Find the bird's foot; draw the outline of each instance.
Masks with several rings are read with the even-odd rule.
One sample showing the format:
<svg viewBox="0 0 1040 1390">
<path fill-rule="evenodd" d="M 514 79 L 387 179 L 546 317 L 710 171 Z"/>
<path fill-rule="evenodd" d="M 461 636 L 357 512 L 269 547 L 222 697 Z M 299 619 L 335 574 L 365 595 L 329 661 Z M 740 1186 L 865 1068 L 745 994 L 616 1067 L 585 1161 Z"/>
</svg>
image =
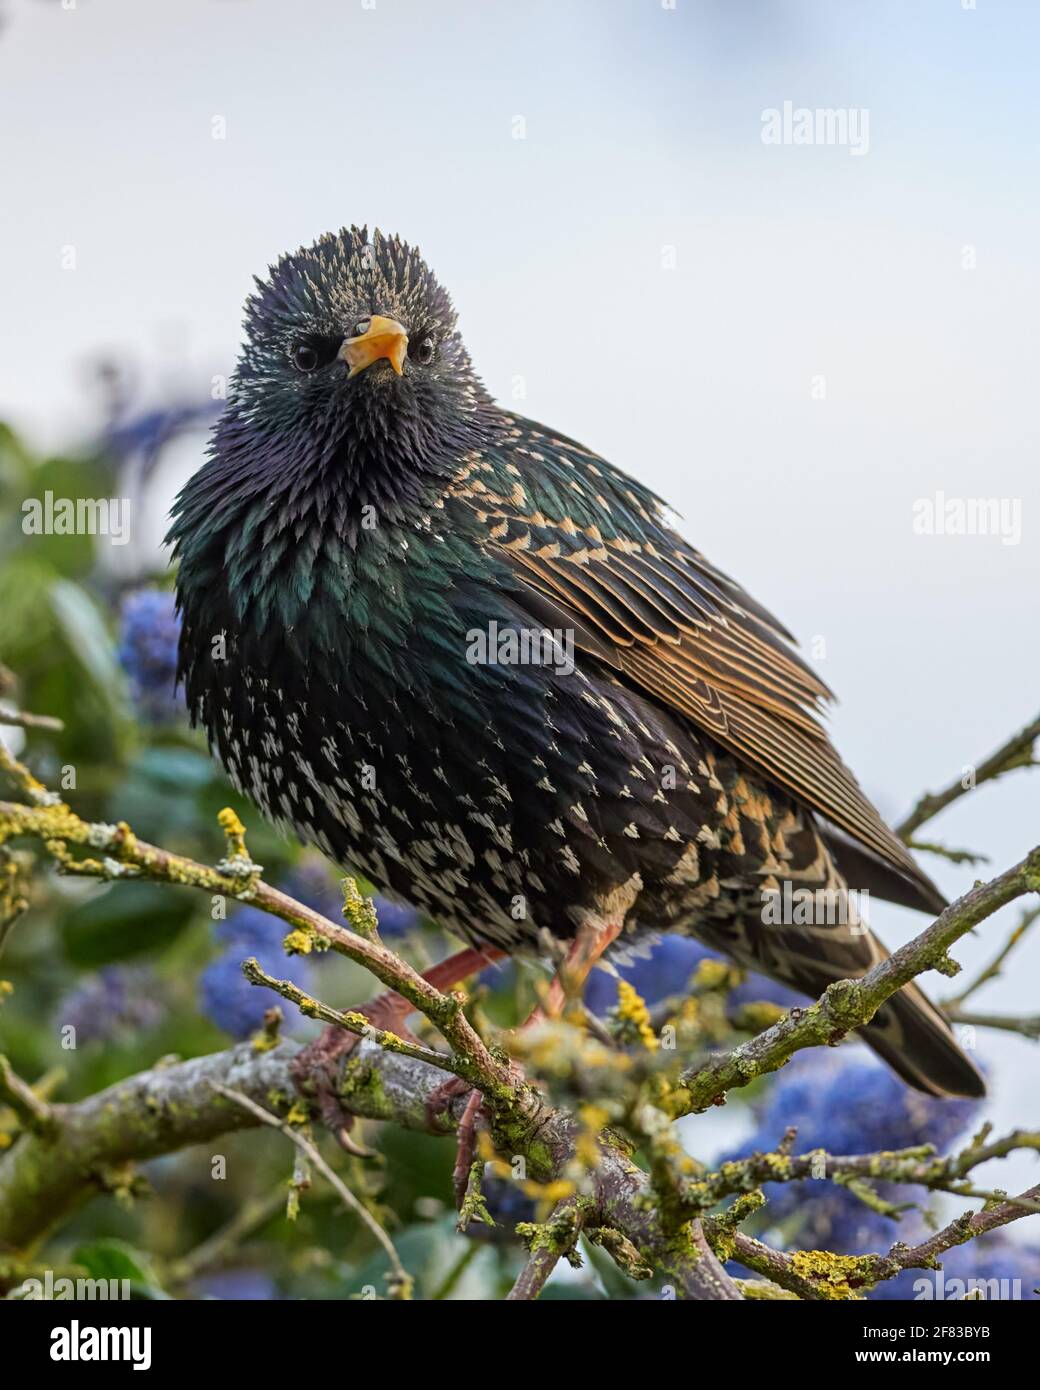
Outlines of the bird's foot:
<svg viewBox="0 0 1040 1390">
<path fill-rule="evenodd" d="M 307 1097 L 317 1099 L 322 1121 L 347 1151 L 369 1156 L 349 1137 L 354 1118 L 342 1107 L 337 1088 L 344 1060 L 358 1044 L 359 1036 L 334 1025 L 326 1028 L 317 1040 L 299 1053 L 292 1063 L 292 1074 L 298 1090 Z M 502 959 L 506 953 L 495 947 L 466 948 L 426 971 L 423 978 L 438 990 L 445 990 L 492 962 Z M 415 1007 L 396 993 L 388 992 L 354 1011 L 364 1015 L 375 1029 L 381 1029 L 413 1043 L 417 1041 L 407 1028 L 407 1021 Z"/>
<path fill-rule="evenodd" d="M 476 1150 L 478 1126 L 483 1121 L 486 1125 L 486 1117 L 483 1112 L 483 1096 L 461 1078 L 453 1077 L 436 1087 L 426 1100 L 426 1118 L 430 1128 L 438 1127 L 440 1118 L 458 1096 L 468 1096 L 458 1124 L 456 1157 L 453 1166 L 452 1183 L 456 1210 L 461 1211 L 468 1187 Z"/>
<path fill-rule="evenodd" d="M 457 1134 L 457 1146 L 452 1175 L 452 1183 L 456 1209 L 461 1213 L 469 1190 L 473 1165 L 477 1156 L 477 1141 L 480 1130 L 488 1128 L 488 1116 L 482 1094 L 461 1078 L 453 1077 L 434 1089 L 426 1100 L 426 1115 L 429 1128 L 439 1128 L 441 1117 L 457 1097 L 468 1096 L 459 1119 Z M 525 1075 L 519 1063 L 510 1061 L 510 1071 L 518 1081 L 525 1080 Z"/>
<path fill-rule="evenodd" d="M 298 1053 L 291 1063 L 291 1072 L 298 1090 L 306 1096 L 312 1088 L 322 1122 L 346 1151 L 361 1157 L 372 1157 L 371 1152 L 356 1143 L 350 1136 L 355 1118 L 345 1110 L 340 1100 L 338 1088 L 344 1062 L 361 1040 L 361 1036 L 336 1025 L 327 1026 L 318 1038 Z M 363 1015 L 375 1029 L 392 1032 L 410 1042 L 417 1041 L 406 1026 L 413 1007 L 396 993 L 386 993 L 354 1011 Z"/>
</svg>

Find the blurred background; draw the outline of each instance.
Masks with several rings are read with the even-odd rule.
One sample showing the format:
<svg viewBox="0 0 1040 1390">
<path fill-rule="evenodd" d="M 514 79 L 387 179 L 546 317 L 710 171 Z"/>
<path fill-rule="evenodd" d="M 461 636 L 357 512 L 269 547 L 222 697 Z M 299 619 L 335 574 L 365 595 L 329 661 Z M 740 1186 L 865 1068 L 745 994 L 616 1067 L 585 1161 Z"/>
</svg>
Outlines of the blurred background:
<svg viewBox="0 0 1040 1390">
<path fill-rule="evenodd" d="M 842 702 L 832 715 L 836 743 L 892 822 L 1035 716 L 1039 702 L 1037 498 L 1038 148 L 1035 136 L 1035 62 L 1040 14 L 1027 0 L 884 0 L 866 7 L 813 0 L 574 0 L 510 5 L 461 0 L 188 0 L 161 8 L 119 0 L 8 0 L 0 6 L 0 419 L 0 655 L 23 707 L 66 720 L 64 735 L 31 734 L 26 753 L 44 775 L 75 765 L 77 809 L 209 860 L 220 853 L 215 811 L 233 799 L 171 693 L 176 627 L 162 537 L 173 492 L 199 463 L 238 350 L 241 307 L 253 277 L 281 253 L 355 220 L 417 242 L 454 297 L 477 369 L 501 401 L 584 442 L 643 479 L 675 506 L 687 536 L 787 622 Z M 38 878 L 33 910 L 15 931 L 2 965 L 16 989 L 0 1015 L 1 1045 L 31 1077 L 62 1067 L 61 1097 L 82 1095 L 173 1052 L 191 1056 L 251 1032 L 266 1001 L 239 981 L 238 961 L 266 949 L 284 975 L 278 932 L 245 910 L 212 924 L 203 902 L 143 884 L 106 889 Z M 287 1158 L 277 1135 L 228 1139 L 232 1175 L 222 1189 L 198 1155 L 165 1159 L 149 1171 L 159 1198 L 126 1210 L 107 1197 L 80 1216 L 61 1249 L 149 1251 L 161 1267 L 141 1270 L 141 1287 L 223 1295 L 344 1297 L 372 1278 L 367 1237 L 317 1195 L 291 1231 L 274 1209 Z M 954 1110 L 939 1118 L 881 1079 L 860 1046 L 798 1064 L 757 1098 L 688 1124 L 689 1147 L 702 1159 L 776 1141 L 799 1103 L 805 1143 L 831 1143 L 839 1096 L 855 1095 L 892 1121 L 885 1135 L 841 1133 L 849 1147 L 951 1138 Z M 446 1146 L 386 1133 L 386 1168 L 355 1177 L 398 1216 L 402 1253 L 423 1260 L 425 1296 L 488 1296 L 514 1269 L 515 1250 L 453 1235 Z M 928 858 L 927 869 L 951 896 L 1019 859 L 1039 838 L 1040 775 L 1020 771 L 959 801 L 927 835 L 990 856 L 989 870 Z M 1040 1090 L 1037 1044 L 990 1030 L 976 1039 L 993 1095 L 958 1125 L 1035 1126 Z M 129 497 L 131 539 L 23 535 L 21 503 L 50 489 L 58 497 Z M 914 504 L 941 491 L 949 498 L 994 498 L 1021 507 L 1021 538 L 915 534 Z M 177 1261 L 249 1200 L 272 1205 L 245 1262 L 196 1283 Z M 241 809 L 268 877 L 336 912 L 335 878 Z M 859 143 L 766 143 L 766 114 L 785 105 L 858 113 Z M 1035 1014 L 1040 936 L 1033 935 L 977 1003 L 990 1013 Z M 894 1231 L 844 1226 L 832 1210 L 793 1223 L 776 1204 L 788 1241 L 881 1249 Z M 1017 917 L 1008 909 L 956 949 L 970 979 L 991 957 Z M 673 992 L 697 964 L 693 949 L 674 947 L 640 983 L 649 995 Z M 508 1023 L 530 992 L 530 980 L 502 971 L 485 983 L 488 1010 Z M 364 998 L 368 982 L 338 961 L 321 967 L 320 993 L 340 1005 Z M 435 925 L 386 915 L 418 961 L 448 950 Z M 632 1296 L 607 1270 L 554 1281 L 570 1297 Z M 872 924 L 892 947 L 924 925 L 917 915 L 872 903 Z M 1024 1154 L 980 1175 L 1011 1190 L 1036 1180 Z M 597 1007 L 613 1004 L 611 981 L 597 977 Z M 933 975 L 924 982 L 939 999 L 958 987 Z M 60 1046 L 66 1024 L 79 1026 L 76 1050 Z"/>
</svg>

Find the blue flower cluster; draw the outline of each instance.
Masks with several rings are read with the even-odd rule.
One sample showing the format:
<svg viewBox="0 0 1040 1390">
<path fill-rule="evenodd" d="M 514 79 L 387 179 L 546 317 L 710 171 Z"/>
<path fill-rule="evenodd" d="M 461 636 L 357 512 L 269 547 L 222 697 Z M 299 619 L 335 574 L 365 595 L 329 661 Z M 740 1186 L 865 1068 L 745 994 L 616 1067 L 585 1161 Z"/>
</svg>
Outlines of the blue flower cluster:
<svg viewBox="0 0 1040 1390">
<path fill-rule="evenodd" d="M 381 895 L 376 895 L 373 900 L 377 915 L 380 935 L 386 939 L 403 938 L 417 928 L 421 922 L 421 914 L 410 906 L 393 902 Z"/>
<path fill-rule="evenodd" d="M 231 918 L 215 927 L 215 935 L 224 948 L 202 973 L 199 984 L 200 1008 L 215 1024 L 233 1037 L 241 1039 L 249 1036 L 260 1028 L 265 1010 L 276 1000 L 268 990 L 251 985 L 242 974 L 241 963 L 252 955 L 267 973 L 281 979 L 289 979 L 302 989 L 310 991 L 312 978 L 311 957 L 285 955 L 282 943 L 288 928 L 280 920 L 253 907 L 238 909 Z"/>
<path fill-rule="evenodd" d="M 114 965 L 104 967 L 85 979 L 62 998 L 55 1019 L 60 1029 L 72 1025 L 77 1046 L 96 1041 L 111 1042 L 122 1036 L 143 1032 L 158 1025 L 164 1016 L 165 1006 L 158 993 L 154 974 L 148 967 Z"/>
<path fill-rule="evenodd" d="M 465 1231 L 468 1236 L 481 1242 L 496 1245 L 516 1244 L 519 1238 L 515 1235 L 515 1227 L 522 1222 L 534 1222 L 537 1217 L 537 1204 L 532 1198 L 525 1194 L 520 1183 L 511 1179 L 500 1177 L 487 1170 L 482 1180 L 481 1189 L 489 1213 L 495 1223 L 493 1227 L 477 1221 L 471 1222 Z"/>
<path fill-rule="evenodd" d="M 799 1054 L 774 1080 L 756 1110 L 757 1130 L 750 1141 L 728 1159 L 774 1148 L 788 1126 L 797 1126 L 797 1152 L 820 1147 L 837 1156 L 931 1144 L 943 1153 L 976 1121 L 981 1102 L 970 1100 L 934 1099 L 908 1088 L 864 1048 L 834 1051 L 817 1049 Z M 884 1252 L 898 1239 L 910 1244 L 930 1234 L 918 1212 L 906 1212 L 898 1223 L 868 1208 L 846 1189 L 823 1179 L 765 1186 L 768 1219 L 782 1232 L 784 1248 L 825 1249 L 840 1253 Z M 871 1298 L 962 1297 L 968 1280 L 1008 1280 L 1004 1285 L 990 1285 L 986 1296 L 1029 1297 L 1040 1279 L 1040 1250 L 1030 1249 L 999 1233 L 951 1250 L 942 1257 L 943 1271 L 910 1270 L 872 1291 Z M 891 1184 L 879 1184 L 880 1195 L 893 1202 L 927 1201 L 926 1190 Z"/>
<path fill-rule="evenodd" d="M 201 1276 L 191 1284 L 191 1295 L 198 1299 L 214 1299 L 226 1301 L 274 1301 L 280 1297 L 275 1281 L 263 1271 L 246 1268 L 236 1268 L 211 1272 Z"/>
<path fill-rule="evenodd" d="M 619 975 L 631 984 L 650 1006 L 672 995 L 681 994 L 702 961 L 719 957 L 695 940 L 672 935 L 659 939 L 644 956 L 634 957 L 626 964 L 616 966 Z M 743 983 L 731 992 L 730 999 L 735 1004 L 750 1002 L 771 1002 L 785 1008 L 804 1003 L 804 997 L 760 975 L 749 975 Z M 617 981 L 605 969 L 591 971 L 586 987 L 585 1002 L 590 1011 L 602 1017 L 617 1003 Z"/>
<path fill-rule="evenodd" d="M 282 921 L 253 907 L 236 909 L 232 917 L 216 926 L 214 934 L 223 949 L 204 971 L 200 979 L 199 996 L 201 1011 L 232 1037 L 245 1038 L 261 1027 L 264 1011 L 274 1002 L 269 992 L 250 984 L 241 973 L 241 961 L 253 955 L 268 974 L 295 982 L 301 989 L 311 991 L 314 967 L 329 959 L 328 954 L 286 957 L 282 943 L 288 929 Z M 321 860 L 307 859 L 290 872 L 280 886 L 288 895 L 334 922 L 340 922 L 343 898 L 339 877 Z M 414 909 L 400 906 L 378 896 L 374 900 L 381 934 L 389 938 L 402 936 L 416 927 L 422 918 Z"/>
<path fill-rule="evenodd" d="M 800 1053 L 778 1075 L 756 1111 L 759 1135 L 772 1147 L 788 1125 L 797 1125 L 799 1150 L 822 1147 L 835 1154 L 859 1153 L 931 1143 L 943 1150 L 966 1131 L 979 1114 L 982 1102 L 973 1099 L 934 1099 L 905 1085 L 864 1047 L 812 1050 Z"/>
<path fill-rule="evenodd" d="M 138 715 L 143 721 L 153 724 L 168 724 L 183 715 L 183 707 L 175 689 L 180 622 L 172 593 L 147 587 L 127 595 L 122 604 L 122 618 L 118 657 L 128 677 L 133 702 Z"/>
<path fill-rule="evenodd" d="M 671 935 L 640 945 L 639 954 L 621 951 L 620 958 L 609 958 L 613 969 L 595 968 L 589 973 L 583 1000 L 590 1011 L 601 1018 L 617 1005 L 617 975 L 631 984 L 650 1007 L 671 996 L 682 996 L 701 961 L 722 959 L 693 939 Z M 785 1009 L 806 1003 L 805 997 L 760 975 L 750 974 L 741 985 L 729 992 L 732 1003 L 769 1002 Z M 515 967 L 511 961 L 489 965 L 479 976 L 479 983 L 492 990 L 512 989 Z"/>
<path fill-rule="evenodd" d="M 280 886 L 286 894 L 335 923 L 340 923 L 343 901 L 343 895 L 340 878 L 326 861 L 316 858 L 307 858 L 290 872 Z"/>
</svg>

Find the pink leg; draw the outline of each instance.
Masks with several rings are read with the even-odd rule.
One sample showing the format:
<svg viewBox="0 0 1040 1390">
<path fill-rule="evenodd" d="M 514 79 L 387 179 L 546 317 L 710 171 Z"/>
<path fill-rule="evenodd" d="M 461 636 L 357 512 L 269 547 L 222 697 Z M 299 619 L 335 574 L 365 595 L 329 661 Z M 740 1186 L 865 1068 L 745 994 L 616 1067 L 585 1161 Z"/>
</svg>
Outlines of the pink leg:
<svg viewBox="0 0 1040 1390">
<path fill-rule="evenodd" d="M 592 968 L 621 932 L 621 925 L 606 925 L 590 922 L 581 928 L 568 951 L 564 962 L 551 983 L 545 1003 L 535 1008 L 521 1027 L 527 1029 L 547 1018 L 559 1018 L 567 1002 L 567 991 L 562 980 L 573 988 L 580 988 Z M 476 1147 L 476 1132 L 482 1104 L 481 1094 L 475 1090 L 470 1093 L 458 1129 L 458 1147 L 453 1172 L 453 1184 L 457 1210 L 461 1207 L 468 1185 L 469 1175 Z M 433 1091 L 427 1103 L 427 1113 L 431 1120 L 453 1098 L 465 1091 L 465 1084 L 455 1077 Z"/>
<path fill-rule="evenodd" d="M 334 1025 L 326 1028 L 317 1040 L 302 1051 L 293 1061 L 292 1072 L 299 1086 L 308 1078 L 313 1079 L 323 1121 L 347 1152 L 360 1152 L 348 1135 L 354 1119 L 342 1109 L 335 1088 L 340 1060 L 351 1052 L 359 1041 L 358 1036 Z M 493 962 L 504 958 L 507 953 L 495 946 L 468 948 L 456 953 L 425 972 L 423 978 L 440 991 L 446 990 Z M 389 991 L 357 1009 L 376 1027 L 410 1039 L 406 1022 L 415 1010 L 413 1005 L 396 993 Z"/>
<path fill-rule="evenodd" d="M 580 928 L 568 951 L 563 963 L 551 982 L 544 1004 L 535 1008 L 522 1027 L 527 1028 L 548 1018 L 559 1018 L 563 1013 L 567 1000 L 567 991 L 564 981 L 576 991 L 583 986 L 591 970 L 622 931 L 622 924 L 602 924 L 589 921 Z"/>
</svg>

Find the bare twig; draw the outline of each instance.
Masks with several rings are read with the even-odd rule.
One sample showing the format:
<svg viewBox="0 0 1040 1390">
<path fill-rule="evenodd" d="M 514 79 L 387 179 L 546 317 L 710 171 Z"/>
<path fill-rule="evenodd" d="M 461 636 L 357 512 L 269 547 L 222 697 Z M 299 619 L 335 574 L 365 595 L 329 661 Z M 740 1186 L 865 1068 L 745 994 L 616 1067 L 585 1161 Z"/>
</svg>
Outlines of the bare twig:
<svg viewBox="0 0 1040 1390">
<path fill-rule="evenodd" d="M 396 1298 L 410 1298 L 412 1281 L 401 1261 L 393 1242 L 382 1227 L 363 1204 L 328 1164 L 315 1145 L 296 1129 L 239 1091 L 218 1082 L 212 1082 L 213 1089 L 224 1095 L 246 1110 L 262 1123 L 278 1130 L 306 1155 L 309 1161 L 330 1183 L 345 1206 L 365 1224 L 387 1254 L 393 1273 L 391 1288 Z"/>
<path fill-rule="evenodd" d="M 15 711 L 4 705 L 0 705 L 0 725 L 18 727 L 28 730 L 35 730 L 55 732 L 62 732 L 65 727 L 63 720 L 51 716 L 35 714 L 23 711 Z"/>
<path fill-rule="evenodd" d="M 907 843 L 918 828 L 963 795 L 985 782 L 992 780 L 1014 769 L 1035 765 L 1032 756 L 1033 745 L 1040 735 L 1040 718 L 1037 718 L 975 767 L 973 777 L 957 779 L 939 793 L 923 795 L 909 814 L 894 830 Z"/>
<path fill-rule="evenodd" d="M 1040 917 L 1040 904 L 1024 910 L 1006 942 L 993 959 L 967 987 L 957 994 L 944 1001 L 941 1006 L 947 1012 L 964 1004 L 968 998 L 988 982 L 1000 976 L 1002 966 L 1013 949 L 1017 946 L 1033 923 Z"/>
<path fill-rule="evenodd" d="M 951 848 L 936 842 L 912 839 L 906 842 L 909 849 L 918 852 L 928 853 L 944 858 L 955 865 L 966 864 L 972 866 L 990 862 L 987 855 L 964 849 Z"/>
<path fill-rule="evenodd" d="M 944 1005 L 944 1012 L 951 1021 L 974 1027 L 983 1027 L 1017 1034 L 1034 1041 L 1040 1041 L 1040 1014 L 1023 1016 L 1008 1016 L 983 1013 L 964 1009 L 958 1005 Z"/>
<path fill-rule="evenodd" d="M 247 1201 L 228 1222 L 187 1253 L 170 1264 L 167 1274 L 171 1283 L 184 1285 L 208 1270 L 223 1267 L 237 1250 L 243 1241 L 267 1224 L 272 1218 L 285 1209 L 285 1188 L 280 1186 L 268 1194 Z"/>
</svg>

